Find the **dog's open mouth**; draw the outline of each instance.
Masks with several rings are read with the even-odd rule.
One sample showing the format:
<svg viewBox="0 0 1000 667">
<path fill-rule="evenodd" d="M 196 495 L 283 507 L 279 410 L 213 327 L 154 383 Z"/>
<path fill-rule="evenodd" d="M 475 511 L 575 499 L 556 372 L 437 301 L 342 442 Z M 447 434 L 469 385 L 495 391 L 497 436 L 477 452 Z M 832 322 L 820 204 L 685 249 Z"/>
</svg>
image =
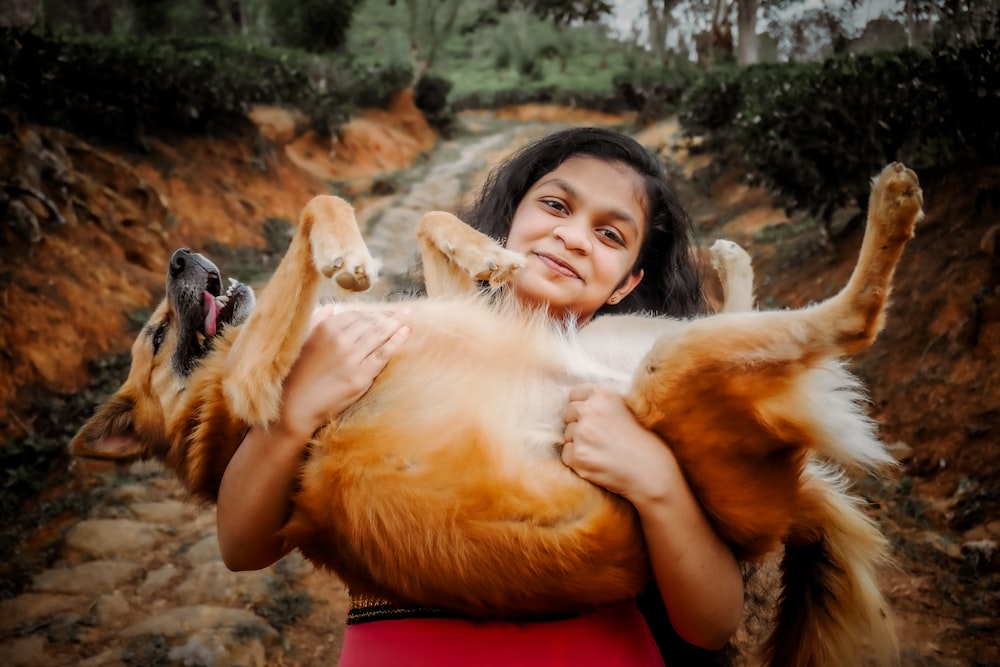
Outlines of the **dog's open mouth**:
<svg viewBox="0 0 1000 667">
<path fill-rule="evenodd" d="M 240 300 L 243 296 L 245 287 L 235 279 L 229 278 L 230 283 L 224 294 L 221 290 L 221 282 L 218 274 L 210 274 L 203 296 L 203 334 L 207 337 L 215 336 L 224 325 L 232 323 Z"/>
<path fill-rule="evenodd" d="M 212 348 L 213 339 L 228 327 L 243 324 L 255 305 L 255 296 L 252 288 L 233 279 L 229 279 L 229 285 L 223 292 L 223 282 L 218 267 L 206 257 L 183 248 L 176 251 L 171 258 L 167 282 L 167 293 L 176 315 L 177 329 L 177 343 L 173 355 L 175 368 L 179 374 L 186 375 Z"/>
</svg>

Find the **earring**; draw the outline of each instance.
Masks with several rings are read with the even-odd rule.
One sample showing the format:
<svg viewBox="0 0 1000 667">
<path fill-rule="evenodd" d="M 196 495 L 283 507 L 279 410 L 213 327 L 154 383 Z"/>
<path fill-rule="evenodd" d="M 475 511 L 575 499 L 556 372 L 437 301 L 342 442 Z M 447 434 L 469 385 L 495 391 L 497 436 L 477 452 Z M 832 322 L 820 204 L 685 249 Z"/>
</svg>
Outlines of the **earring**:
<svg viewBox="0 0 1000 667">
<path fill-rule="evenodd" d="M 502 247 L 506 247 L 506 246 L 508 238 L 505 234 L 499 241 L 498 244 Z"/>
<path fill-rule="evenodd" d="M 614 294 L 609 298 L 608 303 L 613 305 L 618 303 L 620 299 L 620 297 L 617 293 L 615 294 Z"/>
</svg>

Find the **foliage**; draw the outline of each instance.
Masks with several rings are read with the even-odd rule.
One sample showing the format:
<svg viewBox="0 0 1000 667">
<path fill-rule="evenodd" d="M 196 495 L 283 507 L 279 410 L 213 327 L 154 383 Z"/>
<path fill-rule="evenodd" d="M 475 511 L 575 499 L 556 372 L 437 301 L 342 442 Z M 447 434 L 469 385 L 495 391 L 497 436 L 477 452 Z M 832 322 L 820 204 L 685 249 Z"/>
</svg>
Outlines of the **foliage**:
<svg viewBox="0 0 1000 667">
<path fill-rule="evenodd" d="M 7 52 L 0 63 L 0 107 L 16 109 L 29 121 L 62 126 L 88 136 L 141 144 L 143 135 L 163 129 L 207 131 L 216 121 L 245 113 L 252 104 L 294 105 L 307 113 L 318 128 L 333 129 L 347 118 L 356 105 L 380 104 L 409 79 L 409 72 L 402 66 L 357 65 L 340 58 L 312 56 L 299 51 L 268 47 L 244 41 L 175 37 L 152 40 L 99 37 L 41 37 L 30 32 L 4 31 L 3 38 Z"/>
<path fill-rule="evenodd" d="M 508 11 L 512 8 L 523 7 L 541 19 L 552 20 L 557 23 L 567 24 L 578 21 L 593 22 L 610 13 L 612 9 L 612 4 L 601 0 L 497 0 L 497 6 L 500 11 Z"/>
<path fill-rule="evenodd" d="M 663 117 L 674 111 L 679 104 L 685 92 L 700 79 L 701 70 L 688 60 L 674 59 L 663 65 L 650 67 L 631 69 L 617 75 L 613 81 L 616 96 L 621 98 L 627 106 L 639 112 L 641 121 Z"/>
<path fill-rule="evenodd" d="M 450 82 L 443 78 L 425 74 L 417 83 L 414 90 L 414 102 L 418 109 L 423 113 L 429 124 L 444 136 L 449 136 L 455 119 L 448 102 L 448 94 L 452 86 Z"/>
<path fill-rule="evenodd" d="M 819 63 L 791 65 L 760 65 L 744 69 L 724 68 L 707 74 L 684 94 L 681 120 L 691 132 L 706 133 L 712 148 L 738 154 L 757 180 L 785 198 L 788 206 L 805 206 L 826 219 L 836 207 L 867 200 L 867 185 L 858 175 L 874 175 L 884 163 L 899 159 L 919 171 L 972 161 L 996 164 L 1000 153 L 1000 67 L 996 41 L 969 46 L 942 48 L 932 53 L 913 50 L 842 56 Z"/>
<path fill-rule="evenodd" d="M 345 42 L 348 30 L 355 10 L 360 0 L 297 0 L 293 3 L 286 0 L 268 0 L 268 7 L 270 20 L 276 34 L 278 44 L 302 49 L 308 52 L 319 53 L 338 50 Z"/>
</svg>

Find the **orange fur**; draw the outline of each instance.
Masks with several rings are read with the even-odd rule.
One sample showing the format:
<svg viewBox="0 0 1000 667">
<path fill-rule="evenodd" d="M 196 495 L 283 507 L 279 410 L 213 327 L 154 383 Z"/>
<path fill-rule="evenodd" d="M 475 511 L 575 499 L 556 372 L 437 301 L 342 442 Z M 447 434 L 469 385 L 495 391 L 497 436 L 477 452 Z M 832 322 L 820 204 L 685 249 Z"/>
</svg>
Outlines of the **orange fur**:
<svg viewBox="0 0 1000 667">
<path fill-rule="evenodd" d="M 361 401 L 316 434 L 304 464 L 293 516 L 283 534 L 310 559 L 336 572 L 353 591 L 483 615 L 520 617 L 603 606 L 633 596 L 650 578 L 638 521 L 628 503 L 576 477 L 558 458 L 567 388 L 582 381 L 601 381 L 622 389 L 639 420 L 670 444 L 717 529 L 743 558 L 756 559 L 786 543 L 784 602 L 767 652 L 773 665 L 853 665 L 866 636 L 884 663 L 893 661 L 894 634 L 873 575 L 887 548 L 876 526 L 863 515 L 831 465 L 870 468 L 889 460 L 860 406 L 861 388 L 836 359 L 869 345 L 880 328 L 893 270 L 921 212 L 921 194 L 914 174 L 898 164 L 887 167 L 874 184 L 865 239 L 857 270 L 841 294 L 811 309 L 780 312 L 729 312 L 689 322 L 637 316 L 600 317 L 576 333 L 506 299 L 490 305 L 473 293 L 474 277 L 500 285 L 523 261 L 445 213 L 427 214 L 417 232 L 432 297 L 409 302 L 411 337 Z M 165 461 L 199 497 L 213 499 L 226 464 L 249 426 L 266 427 L 279 413 L 282 383 L 296 357 L 324 276 L 344 288 L 364 289 L 375 272 L 346 202 L 319 196 L 306 207 L 291 247 L 245 324 L 225 329 L 188 377 L 179 377 L 148 347 L 153 324 L 171 320 L 169 299 L 160 306 L 133 348 L 133 369 L 120 391 L 81 430 L 71 445 L 76 454 L 117 458 L 155 457 Z M 739 311 L 752 303 L 749 284 L 732 294 Z M 728 265 L 736 280 L 747 281 L 749 265 Z M 384 308 L 385 304 L 347 304 L 346 308 Z"/>
</svg>

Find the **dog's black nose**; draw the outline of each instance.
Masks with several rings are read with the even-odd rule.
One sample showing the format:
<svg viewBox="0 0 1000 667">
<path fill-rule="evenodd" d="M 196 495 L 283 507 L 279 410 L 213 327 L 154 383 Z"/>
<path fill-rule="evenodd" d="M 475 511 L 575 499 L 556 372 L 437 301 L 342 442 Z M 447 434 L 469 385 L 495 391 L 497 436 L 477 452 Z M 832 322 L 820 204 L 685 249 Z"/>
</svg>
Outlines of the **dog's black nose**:
<svg viewBox="0 0 1000 667">
<path fill-rule="evenodd" d="M 177 276 L 184 271 L 188 263 L 191 253 L 189 248 L 180 248 L 174 252 L 170 260 L 169 268 L 171 276 Z"/>
</svg>

